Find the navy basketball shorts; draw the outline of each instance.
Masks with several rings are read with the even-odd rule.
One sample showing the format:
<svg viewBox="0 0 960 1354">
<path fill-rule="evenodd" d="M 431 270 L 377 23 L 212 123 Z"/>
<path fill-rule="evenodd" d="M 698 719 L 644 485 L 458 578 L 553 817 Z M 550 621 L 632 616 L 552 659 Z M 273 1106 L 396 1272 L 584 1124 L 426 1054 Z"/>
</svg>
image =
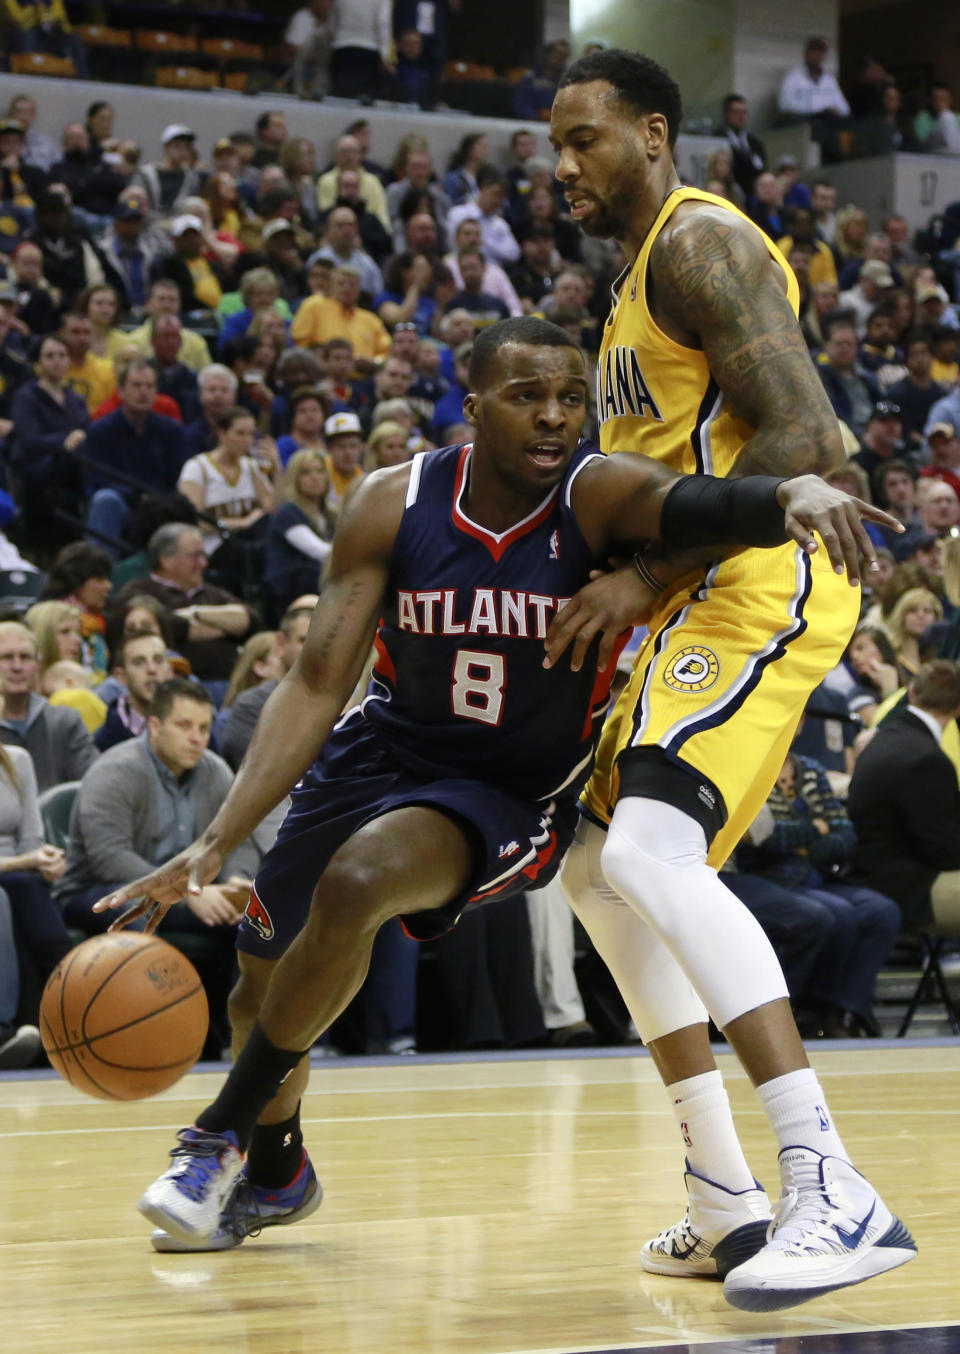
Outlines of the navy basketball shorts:
<svg viewBox="0 0 960 1354">
<path fill-rule="evenodd" d="M 405 768 L 359 711 L 332 733 L 316 763 L 292 793 L 291 805 L 275 842 L 263 860 L 238 931 L 238 950 L 266 960 L 279 959 L 306 922 L 315 885 L 339 847 L 364 825 L 403 806 L 424 805 L 445 813 L 463 826 L 473 847 L 474 875 L 461 895 L 442 907 L 402 917 L 405 929 L 415 940 L 433 939 L 451 928 L 464 911 L 493 899 L 502 899 L 539 888 L 552 880 L 573 837 L 577 819 L 575 797 L 549 804 L 522 800 L 489 783 L 467 778 L 424 775 Z"/>
</svg>

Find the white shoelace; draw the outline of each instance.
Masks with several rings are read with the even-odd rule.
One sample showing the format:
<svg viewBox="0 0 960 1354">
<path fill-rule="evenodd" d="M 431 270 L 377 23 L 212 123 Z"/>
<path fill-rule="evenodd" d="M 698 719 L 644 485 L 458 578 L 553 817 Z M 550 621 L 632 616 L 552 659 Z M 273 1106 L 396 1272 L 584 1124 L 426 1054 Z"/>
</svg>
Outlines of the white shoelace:
<svg viewBox="0 0 960 1354">
<path fill-rule="evenodd" d="M 773 1218 L 768 1229 L 768 1247 L 779 1250 L 819 1250 L 826 1246 L 831 1250 L 844 1250 L 834 1231 L 834 1222 L 847 1220 L 839 1202 L 835 1183 L 822 1181 L 818 1162 L 803 1161 L 791 1164 L 789 1170 L 790 1184 L 773 1206 Z"/>
</svg>

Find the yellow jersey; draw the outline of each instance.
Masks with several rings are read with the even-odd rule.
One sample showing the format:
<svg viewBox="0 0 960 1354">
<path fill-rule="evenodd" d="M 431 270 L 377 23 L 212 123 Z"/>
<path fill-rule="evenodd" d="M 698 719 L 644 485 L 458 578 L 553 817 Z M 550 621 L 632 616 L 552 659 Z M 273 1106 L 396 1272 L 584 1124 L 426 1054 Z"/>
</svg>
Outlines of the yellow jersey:
<svg viewBox="0 0 960 1354">
<path fill-rule="evenodd" d="M 659 329 L 647 305 L 647 272 L 652 246 L 679 203 L 698 200 L 720 207 L 742 218 L 761 236 L 771 256 L 784 270 L 788 298 L 796 315 L 799 307 L 799 286 L 789 265 L 774 243 L 737 208 L 724 199 L 698 189 L 682 187 L 668 195 L 630 271 L 625 272 L 603 334 L 597 368 L 597 407 L 600 447 L 606 453 L 635 450 L 663 462 L 679 473 L 704 473 L 725 476 L 754 430 L 727 408 L 702 351 L 683 346 Z"/>
</svg>

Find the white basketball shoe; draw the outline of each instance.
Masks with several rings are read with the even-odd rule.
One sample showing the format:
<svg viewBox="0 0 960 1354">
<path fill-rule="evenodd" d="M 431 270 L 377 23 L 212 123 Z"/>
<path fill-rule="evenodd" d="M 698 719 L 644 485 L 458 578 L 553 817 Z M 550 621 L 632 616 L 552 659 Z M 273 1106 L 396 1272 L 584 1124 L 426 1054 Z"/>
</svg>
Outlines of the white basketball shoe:
<svg viewBox="0 0 960 1354">
<path fill-rule="evenodd" d="M 732 1305 L 743 1310 L 765 1312 L 794 1306 L 822 1294 L 866 1280 L 913 1260 L 917 1248 L 905 1225 L 890 1212 L 868 1181 L 847 1161 L 803 1147 L 783 1148 L 779 1157 L 783 1188 L 765 1246 L 726 1276 L 723 1294 Z"/>
<path fill-rule="evenodd" d="M 756 1181 L 754 1188 L 739 1192 L 732 1191 L 693 1172 L 688 1163 L 685 1178 L 688 1195 L 687 1209 L 683 1220 L 665 1230 L 643 1246 L 640 1258 L 643 1269 L 649 1272 L 677 1277 L 701 1277 L 720 1278 L 752 1256 L 764 1246 L 772 1212 L 766 1194 Z"/>
<path fill-rule="evenodd" d="M 168 1170 L 148 1187 L 138 1205 L 139 1211 L 152 1222 L 179 1241 L 189 1242 L 212 1237 L 218 1229 L 221 1214 L 245 1162 L 233 1132 L 219 1135 L 191 1127 L 178 1132 L 179 1145 L 171 1150 L 172 1163 Z"/>
</svg>

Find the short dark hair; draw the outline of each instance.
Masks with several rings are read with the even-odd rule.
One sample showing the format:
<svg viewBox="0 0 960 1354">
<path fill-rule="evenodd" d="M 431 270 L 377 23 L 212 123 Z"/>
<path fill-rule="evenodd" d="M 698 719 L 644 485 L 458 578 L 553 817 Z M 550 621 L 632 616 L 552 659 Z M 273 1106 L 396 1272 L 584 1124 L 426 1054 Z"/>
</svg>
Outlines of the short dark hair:
<svg viewBox="0 0 960 1354">
<path fill-rule="evenodd" d="M 856 334 L 856 319 L 854 313 L 848 310 L 836 310 L 828 313 L 820 322 L 821 332 L 825 341 L 829 340 L 835 328 L 851 328 Z"/>
<path fill-rule="evenodd" d="M 917 478 L 917 471 L 904 459 L 896 457 L 882 463 L 874 472 L 872 488 L 879 498 L 885 498 L 885 484 L 889 475 L 895 473 L 907 474 L 915 482 Z"/>
<path fill-rule="evenodd" d="M 110 578 L 114 562 L 110 554 L 103 549 L 84 541 L 70 543 L 59 551 L 51 566 L 44 595 L 47 598 L 58 599 L 70 596 L 89 578 Z"/>
<path fill-rule="evenodd" d="M 740 102 L 747 102 L 746 97 L 739 93 L 733 92 L 725 96 L 722 105 L 722 110 L 724 114 L 732 104 Z"/>
<path fill-rule="evenodd" d="M 251 410 L 239 405 L 235 405 L 215 417 L 214 426 L 221 431 L 228 431 L 237 420 L 244 419 L 254 420 L 255 416 Z"/>
<path fill-rule="evenodd" d="M 490 186 L 505 186 L 505 181 L 504 177 L 498 169 L 492 165 L 484 165 L 479 167 L 476 176 L 477 189 L 481 189 Z"/>
<path fill-rule="evenodd" d="M 936 658 L 922 665 L 911 684 L 912 698 L 920 708 L 940 714 L 950 714 L 960 706 L 960 665 L 946 658 Z"/>
<path fill-rule="evenodd" d="M 287 406 L 288 414 L 291 420 L 301 404 L 309 400 L 317 401 L 325 414 L 329 412 L 329 404 L 322 391 L 315 386 L 309 385 L 301 385 L 294 389 L 287 397 Z"/>
<path fill-rule="evenodd" d="M 475 390 L 482 388 L 488 378 L 489 369 L 498 352 L 505 344 L 512 343 L 536 346 L 564 347 L 579 351 L 568 333 L 558 326 L 546 320 L 531 316 L 521 316 L 503 320 L 482 330 L 473 343 L 469 368 L 469 380 L 471 388 Z"/>
<path fill-rule="evenodd" d="M 162 721 L 170 715 L 176 698 L 181 698 L 208 705 L 212 708 L 213 702 L 211 695 L 201 683 L 195 680 L 183 677 L 174 677 L 158 685 L 148 708 L 148 715 Z"/>
<path fill-rule="evenodd" d="M 285 637 L 289 637 L 295 621 L 301 616 L 312 616 L 315 608 L 303 605 L 289 606 L 283 614 L 279 623 L 279 628 Z"/>
<path fill-rule="evenodd" d="M 932 352 L 932 340 L 929 331 L 921 330 L 917 330 L 909 333 L 903 341 L 903 346 L 904 352 L 908 355 L 911 348 L 919 344 L 924 345 L 928 350 Z"/>
<path fill-rule="evenodd" d="M 131 644 L 146 639 L 156 639 L 167 648 L 164 636 L 148 630 L 139 630 L 129 634 L 121 633 L 115 649 L 111 650 L 113 665 L 121 668 L 125 667 L 126 648 Z"/>
<path fill-rule="evenodd" d="M 616 99 L 642 114 L 659 113 L 667 119 L 670 149 L 675 145 L 682 121 L 682 97 L 678 86 L 663 66 L 644 54 L 617 49 L 597 51 L 578 59 L 565 69 L 559 82 L 559 89 L 574 84 L 604 81 L 612 86 Z"/>
</svg>

